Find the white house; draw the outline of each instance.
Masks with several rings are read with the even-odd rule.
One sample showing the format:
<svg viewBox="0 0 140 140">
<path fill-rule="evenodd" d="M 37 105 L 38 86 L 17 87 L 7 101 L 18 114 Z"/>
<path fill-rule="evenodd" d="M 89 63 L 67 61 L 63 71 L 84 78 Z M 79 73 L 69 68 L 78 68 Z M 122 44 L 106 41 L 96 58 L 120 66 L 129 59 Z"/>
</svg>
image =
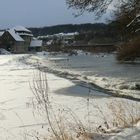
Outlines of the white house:
<svg viewBox="0 0 140 140">
<path fill-rule="evenodd" d="M 30 50 L 33 46 L 35 50 L 39 50 L 38 48 L 42 46 L 42 42 L 41 41 L 36 39 L 37 40 L 34 40 L 32 32 L 26 28 L 22 26 L 17 26 L 15 27 L 14 27 L 10 29 L 3 31 L 5 32 L 0 32 L 1 40 L 1 46 L 5 49 L 14 53 L 26 53 Z"/>
</svg>

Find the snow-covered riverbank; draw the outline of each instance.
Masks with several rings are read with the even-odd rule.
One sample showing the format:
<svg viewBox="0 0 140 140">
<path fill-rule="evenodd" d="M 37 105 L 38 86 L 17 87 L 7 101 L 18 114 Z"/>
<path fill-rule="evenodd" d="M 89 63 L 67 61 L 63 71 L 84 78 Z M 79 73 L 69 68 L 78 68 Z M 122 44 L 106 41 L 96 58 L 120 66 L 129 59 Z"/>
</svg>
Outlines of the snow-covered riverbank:
<svg viewBox="0 0 140 140">
<path fill-rule="evenodd" d="M 48 124 L 44 116 L 41 115 L 36 112 L 33 105 L 34 96 L 31 90 L 30 83 L 32 86 L 32 81 L 34 77 L 33 73 L 37 73 L 38 71 L 34 65 L 36 65 L 36 59 L 40 63 L 45 61 L 45 65 L 47 65 L 48 60 L 42 60 L 42 58 L 34 55 L 1 55 L 0 58 L 0 139 L 3 140 L 9 139 L 7 140 L 23 140 L 27 139 L 32 140 L 36 139 L 36 135 L 37 136 L 42 138 L 39 139 L 44 140 L 43 137 L 47 136 L 46 131 L 48 128 Z M 108 104 L 111 104 L 114 100 L 117 102 L 126 101 L 124 102 L 129 102 L 129 105 L 137 104 L 137 108 L 139 106 L 139 102 L 137 102 L 125 99 L 117 98 L 111 96 L 103 93 L 101 91 L 89 89 L 90 88 L 82 85 L 78 82 L 63 78 L 47 72 L 47 77 L 48 81 L 50 98 L 55 108 L 63 109 L 70 108 L 77 116 L 83 123 L 88 129 L 88 124 L 90 123 L 91 130 L 94 130 L 104 123 L 105 119 L 111 120 L 110 110 L 109 112 Z M 132 128 L 134 129 L 129 128 L 122 130 L 118 131 L 119 133 L 104 134 L 100 135 L 94 134 L 96 138 L 95 140 L 99 140 L 103 139 L 108 140 L 122 139 L 123 140 L 132 139 L 139 140 L 140 127 L 138 123 Z M 100 113 L 99 108 L 101 108 L 104 114 L 105 118 L 103 119 Z M 94 96 L 89 100 L 89 93 Z M 90 103 L 90 110 L 87 109 L 89 101 Z M 27 65 L 26 62 L 31 63 L 33 65 Z M 90 113 L 90 119 L 88 115 L 89 111 Z M 96 107 L 94 106 L 98 106 L 98 110 Z M 72 79 L 72 77 L 69 78 Z"/>
<path fill-rule="evenodd" d="M 67 54 L 60 54 L 53 56 L 48 54 L 42 53 L 38 53 L 40 54 L 32 56 L 27 60 L 27 63 L 35 65 L 40 65 L 44 71 L 49 71 L 47 72 L 53 73 L 59 76 L 73 80 L 79 80 L 86 83 L 93 85 L 99 89 L 97 90 L 103 90 L 109 93 L 114 93 L 115 96 L 122 95 L 120 96 L 125 96 L 129 98 L 139 98 L 140 100 L 140 81 L 139 77 L 140 75 L 139 71 L 140 69 L 140 65 L 126 64 L 120 64 L 116 61 L 114 60 L 114 56 L 109 54 L 100 54 L 96 55 L 86 54 L 80 53 L 79 56 L 68 57 Z"/>
</svg>

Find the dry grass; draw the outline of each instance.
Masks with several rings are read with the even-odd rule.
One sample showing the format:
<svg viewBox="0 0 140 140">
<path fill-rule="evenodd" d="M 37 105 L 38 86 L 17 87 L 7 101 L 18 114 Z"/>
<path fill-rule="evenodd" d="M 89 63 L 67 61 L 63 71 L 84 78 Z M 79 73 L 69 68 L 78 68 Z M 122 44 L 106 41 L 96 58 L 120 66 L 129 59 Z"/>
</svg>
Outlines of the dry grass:
<svg viewBox="0 0 140 140">
<path fill-rule="evenodd" d="M 33 92 L 35 97 L 34 106 L 37 106 L 36 107 L 40 114 L 46 115 L 46 119 L 50 127 L 46 129 L 47 136 L 42 138 L 42 139 L 38 137 L 38 140 L 86 140 L 93 139 L 94 137 L 93 133 L 89 132 L 87 128 L 87 127 L 84 126 L 82 122 L 79 118 L 71 109 L 67 108 L 63 108 L 54 106 L 52 102 L 50 100 L 50 94 L 49 96 L 47 77 L 45 73 L 43 73 L 39 72 L 38 74 L 34 75 L 34 78 L 33 83 L 31 87 L 32 91 Z M 120 128 L 133 127 L 140 119 L 140 104 L 136 102 L 130 102 L 126 101 L 122 102 L 123 101 L 117 102 L 119 101 L 115 100 L 111 103 L 107 104 L 107 108 L 110 112 L 110 116 L 106 116 L 106 114 L 103 109 L 93 103 L 101 117 L 103 123 L 96 128 L 97 132 L 102 134 L 105 133 L 116 133 L 120 131 L 114 130 L 114 128 L 122 127 Z M 88 112 L 89 112 L 91 111 L 90 106 L 90 99 L 91 101 L 90 96 L 87 100 L 87 108 Z M 88 114 L 88 119 L 92 118 L 91 114 L 89 113 Z M 88 128 L 89 126 L 90 128 L 90 120 L 88 120 L 89 124 Z"/>
<path fill-rule="evenodd" d="M 97 132 L 104 133 L 117 133 L 121 130 L 125 128 L 131 127 L 135 127 L 135 126 L 140 120 L 140 103 L 138 102 L 130 102 L 127 100 L 113 100 L 111 103 L 107 104 L 108 113 L 106 114 L 100 107 L 96 105 L 97 110 L 99 111 L 99 115 L 101 115 L 102 121 L 101 125 L 100 125 L 96 128 Z"/>
<path fill-rule="evenodd" d="M 89 134 L 88 134 L 84 126 L 80 120 L 72 110 L 68 108 L 60 108 L 56 109 L 57 108 L 55 105 L 55 109 L 51 102 L 50 100 L 50 96 L 48 90 L 47 78 L 46 74 L 40 72 L 36 75 L 34 75 L 33 85 L 31 87 L 33 94 L 34 92 L 35 100 L 34 105 L 36 105 L 39 112 L 44 114 L 45 113 L 47 121 L 49 125 L 48 131 L 50 135 L 49 134 L 49 139 L 52 140 L 88 140 L 93 136 Z M 46 139 L 45 137 L 44 140 L 48 139 L 48 135 Z M 37 79 L 39 80 L 36 80 Z"/>
<path fill-rule="evenodd" d="M 129 127 L 133 127 L 138 121 L 139 119 L 140 121 L 140 106 L 139 102 L 135 102 L 123 101 L 114 101 L 109 105 L 108 106 L 111 111 L 112 121 L 113 119 L 112 124 L 113 126 L 118 127 L 122 127 L 124 128 Z"/>
</svg>

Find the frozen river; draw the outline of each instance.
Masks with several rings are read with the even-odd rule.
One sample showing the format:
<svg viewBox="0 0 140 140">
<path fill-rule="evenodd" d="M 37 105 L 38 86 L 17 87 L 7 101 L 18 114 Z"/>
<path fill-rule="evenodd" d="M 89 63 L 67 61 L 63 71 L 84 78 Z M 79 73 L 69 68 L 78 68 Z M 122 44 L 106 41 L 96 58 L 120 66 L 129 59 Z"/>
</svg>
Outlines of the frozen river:
<svg viewBox="0 0 140 140">
<path fill-rule="evenodd" d="M 47 55 L 43 56 L 43 60 L 46 60 L 46 63 L 47 67 L 60 71 L 71 73 L 75 73 L 86 77 L 86 79 L 92 80 L 93 82 L 102 87 L 121 92 L 127 94 L 132 94 L 134 93 L 138 95 L 140 92 L 139 88 L 140 82 L 140 64 L 136 64 L 128 63 L 127 64 L 121 63 L 118 62 L 115 57 L 115 54 L 100 54 L 96 55 L 88 54 L 81 53 L 76 56 L 68 56 L 67 54 Z"/>
<path fill-rule="evenodd" d="M 129 109 L 128 111 L 134 113 L 137 109 L 137 114 L 133 114 L 133 116 L 138 115 L 136 118 L 139 117 L 139 103 L 133 100 L 131 100 L 109 96 L 100 92 L 93 90 L 94 98 L 89 99 L 85 98 L 89 93 L 89 89 L 83 86 L 79 85 L 79 83 L 84 84 L 90 80 L 95 83 L 104 88 L 112 88 L 117 89 L 117 84 L 124 85 L 130 84 L 124 77 L 118 76 L 114 72 L 109 76 L 107 70 L 109 66 L 111 67 L 111 64 L 108 64 L 104 67 L 100 67 L 104 64 L 103 61 L 113 61 L 114 56 L 110 55 L 105 56 L 99 55 L 88 55 L 86 56 L 82 54 L 77 56 L 73 56 L 71 57 L 66 54 L 54 56 L 50 55 L 25 55 L 1 55 L 0 58 L 0 126 L 0 140 L 26 140 L 24 139 L 33 140 L 37 139 L 41 140 L 48 139 L 50 132 L 48 123 L 44 109 L 39 107 L 40 104 L 36 104 L 36 99 L 31 89 L 34 88 L 33 79 L 36 81 L 41 81 L 34 74 L 41 73 L 35 66 L 37 61 L 42 66 L 42 70 L 48 70 L 56 73 L 54 74 L 47 72 L 48 73 L 41 72 L 42 74 L 47 74 L 47 81 L 49 89 L 49 95 L 51 103 L 51 107 L 55 113 L 55 116 L 58 116 L 57 120 L 60 120 L 59 116 L 62 115 L 64 127 L 68 129 L 69 123 L 70 122 L 70 129 L 67 130 L 72 130 L 71 128 L 78 128 L 79 131 L 79 126 L 76 121 L 71 120 L 71 110 L 87 129 L 89 122 L 91 126 L 89 127 L 95 137 L 95 140 L 111 140 L 120 139 L 127 140 L 128 138 L 133 139 L 139 140 L 139 136 L 140 132 L 139 125 L 133 127 L 133 129 L 125 129 L 116 135 L 106 135 L 102 137 L 103 135 L 98 134 L 96 139 L 96 133 L 94 134 L 99 126 L 106 120 L 111 123 L 114 120 L 112 115 L 108 106 L 114 103 L 125 103 Z M 69 76 L 74 77 L 78 73 L 76 78 L 80 77 L 79 78 L 78 83 L 73 82 L 77 80 L 71 80 L 64 78 L 57 76 L 57 72 L 58 73 L 64 74 L 61 76 L 65 77 L 65 72 Z M 130 91 L 134 93 L 139 93 L 139 90 L 123 89 L 119 91 Z M 129 79 L 133 79 L 134 83 L 138 82 L 139 77 L 134 75 Z M 103 116 L 107 116 L 105 119 L 100 112 L 99 108 L 102 108 Z M 135 104 L 136 110 L 132 109 L 133 105 Z M 72 133 L 77 134 L 77 131 L 73 130 Z M 87 81 L 82 83 L 82 78 Z M 95 59 L 99 61 L 99 62 L 94 63 Z M 134 65 L 138 67 L 137 69 L 138 71 L 139 65 Z M 100 71 L 101 68 L 106 70 Z M 117 63 L 113 65 L 121 65 Z M 87 64 L 87 59 L 89 61 Z M 95 65 L 97 67 L 94 69 Z M 69 94 L 71 96 L 66 96 Z M 40 89 L 39 87 L 36 89 Z M 132 117 L 131 113 L 130 117 Z"/>
<path fill-rule="evenodd" d="M 102 55 L 104 54 L 96 55 L 85 55 L 69 56 L 61 54 L 62 55 L 55 56 L 53 60 L 52 58 L 50 59 L 52 62 L 52 66 L 56 67 L 59 69 L 65 70 L 76 71 L 83 74 L 87 76 L 97 75 L 104 76 L 122 78 L 126 78 L 132 80 L 140 80 L 140 64 L 129 64 L 131 63 L 126 64 L 120 63 L 117 61 L 116 60 L 115 55 L 111 54 L 112 55 Z M 62 59 L 57 59 L 59 58 L 64 58 Z M 52 57 L 51 55 L 50 57 Z"/>
</svg>

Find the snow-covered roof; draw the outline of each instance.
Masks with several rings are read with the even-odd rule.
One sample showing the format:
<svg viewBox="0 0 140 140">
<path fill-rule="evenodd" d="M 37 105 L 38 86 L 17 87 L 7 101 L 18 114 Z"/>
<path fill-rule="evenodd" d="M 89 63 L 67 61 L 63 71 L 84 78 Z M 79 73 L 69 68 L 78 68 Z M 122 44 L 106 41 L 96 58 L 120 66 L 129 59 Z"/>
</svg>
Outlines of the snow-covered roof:
<svg viewBox="0 0 140 140">
<path fill-rule="evenodd" d="M 33 37 L 33 34 L 29 33 L 18 33 L 19 35 L 24 36 L 29 36 Z"/>
<path fill-rule="evenodd" d="M 7 31 L 11 34 L 11 36 L 17 41 L 24 41 L 15 31 L 14 29 L 11 29 Z"/>
<path fill-rule="evenodd" d="M 53 40 L 48 40 L 50 41 L 46 42 L 47 45 L 51 45 L 53 42 Z"/>
<path fill-rule="evenodd" d="M 16 26 L 11 29 L 13 29 L 18 32 L 18 31 L 22 31 L 31 33 L 31 31 L 26 28 L 22 26 Z"/>
<path fill-rule="evenodd" d="M 69 36 L 78 35 L 80 33 L 76 32 L 71 32 L 73 33 L 61 33 L 55 34 L 53 35 L 60 36 Z"/>
<path fill-rule="evenodd" d="M 0 35 L 1 37 L 4 33 L 4 31 L 0 31 Z"/>
<path fill-rule="evenodd" d="M 72 32 L 70 33 L 61 33 L 50 35 L 42 36 L 38 36 L 38 38 L 49 38 L 50 36 L 50 38 L 55 36 L 60 37 L 70 36 L 74 36 L 80 34 L 77 32 Z"/>
<path fill-rule="evenodd" d="M 30 47 L 41 47 L 42 45 L 42 40 L 40 40 L 34 39 L 36 40 L 32 40 L 30 44 Z"/>
<path fill-rule="evenodd" d="M 73 32 L 75 33 L 67 33 L 63 35 L 69 36 L 76 35 L 80 34 L 77 32 Z"/>
</svg>

